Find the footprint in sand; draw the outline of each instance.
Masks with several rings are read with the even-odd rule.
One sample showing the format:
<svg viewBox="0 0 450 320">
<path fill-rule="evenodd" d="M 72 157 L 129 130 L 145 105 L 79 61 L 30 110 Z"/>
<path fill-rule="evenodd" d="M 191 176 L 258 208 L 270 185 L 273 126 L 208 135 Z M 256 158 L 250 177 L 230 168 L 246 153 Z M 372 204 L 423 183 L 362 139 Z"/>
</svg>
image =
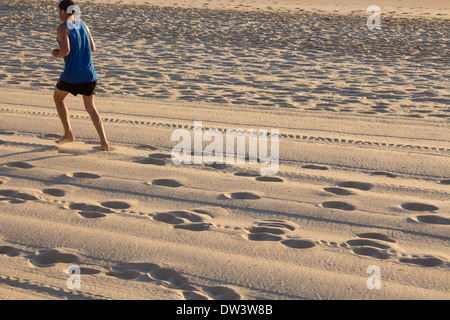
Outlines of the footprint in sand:
<svg viewBox="0 0 450 320">
<path fill-rule="evenodd" d="M 387 249 L 391 248 L 391 246 L 378 241 L 367 239 L 352 239 L 345 242 L 352 247 L 357 246 L 366 246 L 373 247 L 381 249 Z"/>
<path fill-rule="evenodd" d="M 6 255 L 10 257 L 15 257 L 19 255 L 21 253 L 16 248 L 9 246 L 0 246 L 0 254 L 2 254 Z"/>
<path fill-rule="evenodd" d="M 295 239 L 297 238 L 284 239 L 285 235 L 290 232 L 298 228 L 298 227 L 295 223 L 279 220 L 265 220 L 263 221 L 255 222 L 254 226 L 247 229 L 249 233 L 247 236 L 248 240 L 255 241 L 280 241 L 284 245 L 290 248 L 297 249 L 302 249 L 311 248 L 317 245 L 313 241 L 306 239 Z"/>
<path fill-rule="evenodd" d="M 33 195 L 32 195 L 14 190 L 0 190 L 0 196 L 3 196 L 3 198 L 0 198 L 0 201 L 8 201 L 13 204 L 14 203 L 23 203 L 27 201 L 33 201 L 39 199 Z"/>
<path fill-rule="evenodd" d="M 127 209 L 131 207 L 131 206 L 129 203 L 121 201 L 105 201 L 107 202 L 103 202 L 100 204 L 104 207 L 114 209 Z"/>
<path fill-rule="evenodd" d="M 203 221 L 202 217 L 196 214 L 192 213 L 188 211 L 173 211 L 171 212 L 167 212 L 156 214 L 153 219 L 156 221 L 164 222 L 170 224 L 179 224 L 187 222 L 199 222 Z"/>
<path fill-rule="evenodd" d="M 286 228 L 279 223 L 282 223 L 277 221 L 277 224 L 267 221 L 269 222 L 261 221 L 263 222 L 258 222 L 252 227 L 248 229 L 249 233 L 248 236 L 248 240 L 257 241 L 280 241 L 284 238 L 282 236 L 287 232 L 292 230 Z"/>
<path fill-rule="evenodd" d="M 157 264 L 149 263 L 127 263 L 112 268 L 112 271 L 106 273 L 107 276 L 111 276 L 125 280 L 134 280 L 146 282 L 153 280 L 159 282 L 164 286 L 172 289 L 191 290 L 196 289 L 189 284 L 189 280 L 178 272 L 172 269 L 159 267 Z"/>
<path fill-rule="evenodd" d="M 446 225 L 450 225 L 450 219 L 448 218 L 436 215 L 421 215 L 411 219 L 414 221 L 429 224 Z"/>
<path fill-rule="evenodd" d="M 95 211 L 80 211 L 79 214 L 83 217 L 89 219 L 101 218 L 106 216 L 105 214 Z"/>
<path fill-rule="evenodd" d="M 115 212 L 111 210 L 111 209 L 95 205 L 91 205 L 83 203 L 73 203 L 69 205 L 69 209 L 73 210 L 77 210 L 80 215 L 85 218 L 101 218 L 106 216 L 106 214 Z"/>
<path fill-rule="evenodd" d="M 181 229 L 193 231 L 201 231 L 210 230 L 210 228 L 211 224 L 205 223 L 201 222 L 203 223 L 195 223 L 185 224 L 175 225 L 174 228 L 177 229 Z"/>
<path fill-rule="evenodd" d="M 250 177 L 260 177 L 261 175 L 255 171 L 252 171 L 248 172 L 238 172 L 234 174 L 235 176 Z"/>
<path fill-rule="evenodd" d="M 360 255 L 369 256 L 378 259 L 387 259 L 391 256 L 388 253 L 384 252 L 381 250 L 376 248 L 364 246 L 360 246 L 362 247 L 356 247 L 351 250 L 356 254 Z"/>
<path fill-rule="evenodd" d="M 183 290 L 183 296 L 188 300 L 209 300 L 205 293 L 211 298 L 217 300 L 236 300 L 241 299 L 241 295 L 231 288 L 223 286 L 208 286 L 204 287 L 204 292 L 199 292 L 199 289 L 190 283 L 189 279 L 184 276 L 179 272 L 173 269 L 169 268 L 160 267 L 156 264 L 152 263 L 126 263 L 111 268 L 111 271 L 107 272 L 106 275 L 128 281 L 132 280 L 144 282 L 154 281 L 165 287 L 176 290 Z"/>
<path fill-rule="evenodd" d="M 373 185 L 369 183 L 358 182 L 354 181 L 345 181 L 343 182 L 338 183 L 339 188 L 340 187 L 347 188 L 352 188 L 364 191 L 367 191 L 371 189 Z"/>
<path fill-rule="evenodd" d="M 439 208 L 433 205 L 428 204 L 411 202 L 412 203 L 405 203 L 401 205 L 402 208 L 406 210 L 413 211 L 426 211 L 433 212 L 438 210 Z"/>
<path fill-rule="evenodd" d="M 206 167 L 210 167 L 218 170 L 223 170 L 229 168 L 230 166 L 224 163 L 217 163 L 216 162 L 209 164 L 205 164 Z"/>
<path fill-rule="evenodd" d="M 84 172 L 77 172 L 73 173 L 70 173 L 66 175 L 71 178 L 89 179 L 98 179 L 102 176 L 96 174 Z"/>
<path fill-rule="evenodd" d="M 443 265 L 444 261 L 436 257 L 430 256 L 426 256 L 422 257 L 402 258 L 399 259 L 400 262 L 405 263 L 413 264 L 425 267 L 437 267 Z"/>
<path fill-rule="evenodd" d="M 164 268 L 159 268 L 150 272 L 150 278 L 154 280 L 160 281 L 165 286 L 169 288 L 176 289 L 187 290 L 191 290 L 195 289 L 191 284 L 190 286 L 189 280 L 176 271 L 172 269 Z"/>
<path fill-rule="evenodd" d="M 56 197 L 64 197 L 66 194 L 65 190 L 56 188 L 49 188 L 42 190 L 43 193 Z"/>
<path fill-rule="evenodd" d="M 250 192 L 235 192 L 233 193 L 225 193 L 218 197 L 221 199 L 230 199 L 249 200 L 256 200 L 261 198 L 260 196 L 254 193 Z"/>
<path fill-rule="evenodd" d="M 144 164 L 148 164 L 153 165 L 162 166 L 166 165 L 166 161 L 165 159 L 161 159 L 148 157 L 149 158 L 140 158 L 136 160 L 137 163 Z"/>
<path fill-rule="evenodd" d="M 151 185 L 162 186 L 166 187 L 175 188 L 183 186 L 182 184 L 175 180 L 169 179 L 156 179 L 150 182 L 147 182 L 147 184 Z"/>
<path fill-rule="evenodd" d="M 248 235 L 248 239 L 254 241 L 280 241 L 282 240 L 282 236 L 276 235 L 266 232 L 260 232 L 256 233 L 251 233 Z"/>
<path fill-rule="evenodd" d="M 102 271 L 94 268 L 84 267 L 80 267 L 80 274 L 83 275 L 91 275 L 100 274 L 101 272 Z"/>
<path fill-rule="evenodd" d="M 349 240 L 344 243 L 345 246 L 349 246 L 355 254 L 372 257 L 378 259 L 386 259 L 390 258 L 392 254 L 396 254 L 397 252 L 402 251 L 398 247 L 394 245 L 395 241 L 386 235 L 378 233 L 362 233 L 357 235 L 359 239 L 353 239 Z"/>
<path fill-rule="evenodd" d="M 342 196 L 350 195 L 354 195 L 356 194 L 348 190 L 340 188 L 332 187 L 329 188 L 324 188 L 325 191 L 328 192 L 332 193 L 336 195 L 344 195 Z"/>
<path fill-rule="evenodd" d="M 342 210 L 347 211 L 352 211 L 356 209 L 356 207 L 348 203 L 339 201 L 325 201 L 327 202 L 323 202 L 322 205 L 325 208 L 329 208 Z"/>
<path fill-rule="evenodd" d="M 260 176 L 255 179 L 256 181 L 269 182 L 284 182 L 284 180 L 278 177 L 264 176 Z"/>
<path fill-rule="evenodd" d="M 175 211 L 159 213 L 154 216 L 153 220 L 170 224 L 174 225 L 173 228 L 177 229 L 181 229 L 193 231 L 203 231 L 208 230 L 212 227 L 212 223 L 206 221 L 212 217 L 206 213 L 202 215 L 202 212 L 197 210 L 196 212 L 184 211 Z"/>
<path fill-rule="evenodd" d="M 60 251 L 53 249 L 49 250 L 45 250 L 41 251 L 37 254 L 28 256 L 25 258 L 29 259 L 32 264 L 38 267 L 50 267 L 55 265 L 58 263 L 79 263 L 79 259 L 75 254 L 61 253 Z"/>
<path fill-rule="evenodd" d="M 313 242 L 309 240 L 295 239 L 287 239 L 289 240 L 285 240 L 281 241 L 281 243 L 288 247 L 296 249 L 302 249 L 311 248 L 317 245 Z"/>
<path fill-rule="evenodd" d="M 34 166 L 25 162 L 8 162 L 10 163 L 6 163 L 5 166 L 13 168 L 29 169 L 34 167 Z"/>
<path fill-rule="evenodd" d="M 151 263 L 126 263 L 113 267 L 111 271 L 106 273 L 107 276 L 112 276 L 120 279 L 127 280 L 149 280 L 147 274 L 152 271 L 159 268 L 159 266 L 155 264 Z"/>
<path fill-rule="evenodd" d="M 128 271 L 118 272 L 113 272 L 115 271 L 107 272 L 106 274 L 107 276 L 111 276 L 124 280 L 136 280 L 144 276 L 143 275 L 143 274 L 137 271 L 131 270 L 126 270 Z"/>
</svg>

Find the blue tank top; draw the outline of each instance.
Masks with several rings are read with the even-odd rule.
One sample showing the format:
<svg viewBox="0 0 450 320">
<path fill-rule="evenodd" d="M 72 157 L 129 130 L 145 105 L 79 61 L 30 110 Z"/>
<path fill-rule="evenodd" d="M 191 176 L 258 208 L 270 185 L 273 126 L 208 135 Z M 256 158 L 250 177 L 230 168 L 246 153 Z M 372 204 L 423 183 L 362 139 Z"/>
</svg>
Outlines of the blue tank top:
<svg viewBox="0 0 450 320">
<path fill-rule="evenodd" d="M 86 27 L 81 20 L 79 24 L 79 29 L 75 28 L 69 29 L 70 51 L 68 56 L 64 57 L 65 63 L 65 68 L 60 77 L 62 81 L 75 84 L 78 83 L 84 83 L 99 80 L 92 62 L 90 41 L 89 37 L 89 33 Z"/>
</svg>

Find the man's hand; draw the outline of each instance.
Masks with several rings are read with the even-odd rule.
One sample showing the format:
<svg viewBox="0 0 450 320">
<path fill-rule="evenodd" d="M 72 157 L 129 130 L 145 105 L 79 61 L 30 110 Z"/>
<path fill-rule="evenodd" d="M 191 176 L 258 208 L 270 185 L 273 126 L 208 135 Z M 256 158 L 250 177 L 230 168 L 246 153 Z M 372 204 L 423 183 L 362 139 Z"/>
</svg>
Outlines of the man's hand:
<svg viewBox="0 0 450 320">
<path fill-rule="evenodd" d="M 52 54 L 53 57 L 60 57 L 60 49 L 53 49 Z"/>
</svg>

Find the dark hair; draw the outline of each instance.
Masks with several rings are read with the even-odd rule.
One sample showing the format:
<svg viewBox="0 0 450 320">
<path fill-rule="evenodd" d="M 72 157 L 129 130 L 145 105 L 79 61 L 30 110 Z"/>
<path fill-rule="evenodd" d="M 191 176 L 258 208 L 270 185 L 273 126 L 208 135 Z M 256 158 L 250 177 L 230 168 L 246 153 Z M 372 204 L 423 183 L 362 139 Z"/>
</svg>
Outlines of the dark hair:
<svg viewBox="0 0 450 320">
<path fill-rule="evenodd" d="M 59 3 L 58 7 L 67 12 L 67 10 L 71 5 L 75 5 L 73 1 L 71 0 L 63 0 Z"/>
</svg>

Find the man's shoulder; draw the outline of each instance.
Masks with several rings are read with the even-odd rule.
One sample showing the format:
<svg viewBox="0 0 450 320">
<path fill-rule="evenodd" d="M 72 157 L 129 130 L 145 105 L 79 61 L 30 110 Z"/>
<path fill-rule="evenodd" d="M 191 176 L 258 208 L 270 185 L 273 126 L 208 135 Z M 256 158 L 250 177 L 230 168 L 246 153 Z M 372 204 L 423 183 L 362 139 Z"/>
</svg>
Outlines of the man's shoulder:
<svg viewBox="0 0 450 320">
<path fill-rule="evenodd" d="M 65 32 L 69 30 L 66 24 L 65 23 L 61 23 L 57 28 L 57 32 Z"/>
</svg>

